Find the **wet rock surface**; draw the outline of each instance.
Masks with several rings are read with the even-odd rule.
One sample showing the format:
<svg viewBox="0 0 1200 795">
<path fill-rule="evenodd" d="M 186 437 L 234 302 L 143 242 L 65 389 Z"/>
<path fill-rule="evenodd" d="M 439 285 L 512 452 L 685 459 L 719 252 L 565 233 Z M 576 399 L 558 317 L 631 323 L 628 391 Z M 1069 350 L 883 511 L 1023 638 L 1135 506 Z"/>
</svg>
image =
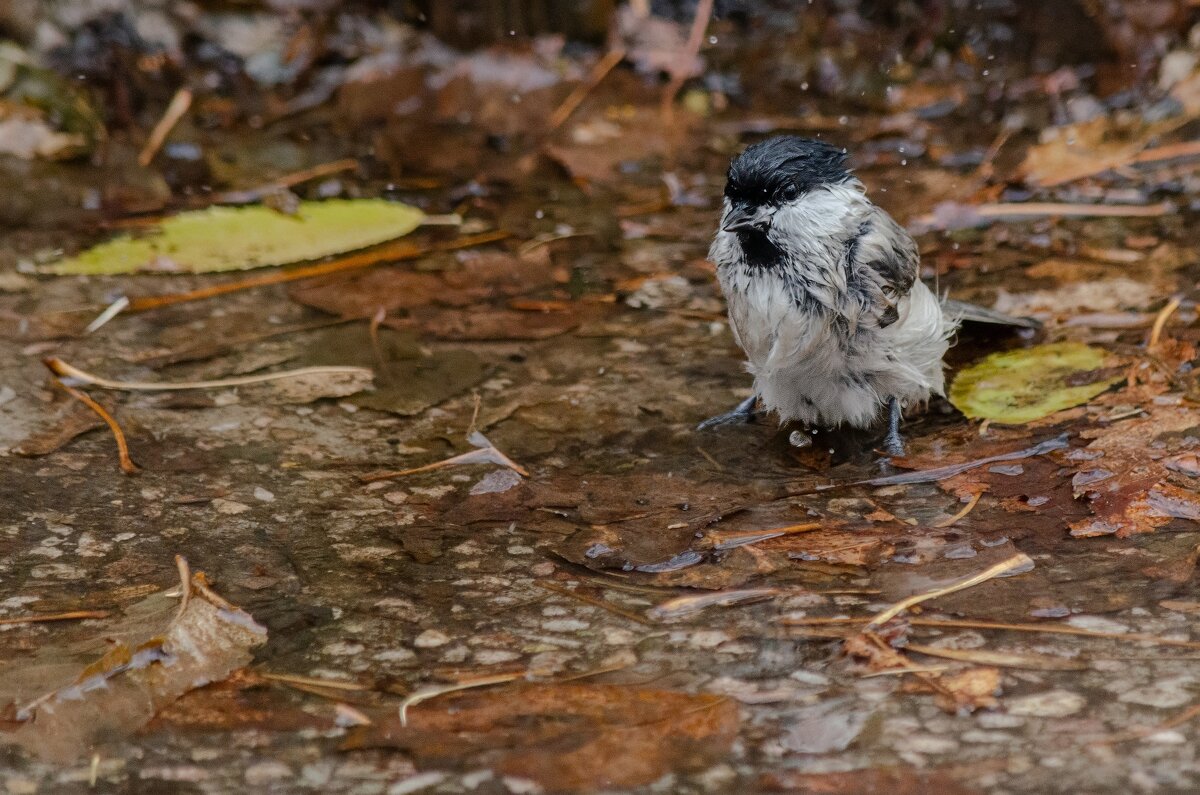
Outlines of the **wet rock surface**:
<svg viewBox="0 0 1200 795">
<path fill-rule="evenodd" d="M 0 784 L 9 792 L 534 792 L 573 791 L 1070 792 L 1189 791 L 1200 781 L 1193 717 L 1197 695 L 1195 451 L 1200 442 L 1194 387 L 1196 258 L 1188 170 L 1132 174 L 1117 161 L 1058 187 L 1044 170 L 1024 184 L 1013 153 L 987 155 L 1002 119 L 975 113 L 1001 80 L 931 56 L 887 93 L 857 99 L 880 60 L 873 51 L 764 58 L 853 18 L 804 15 L 781 31 L 714 22 L 707 78 L 688 85 L 669 126 L 660 114 L 660 85 L 628 68 L 616 69 L 556 131 L 541 125 L 595 62 L 546 46 L 486 57 L 455 52 L 392 21 L 365 33 L 348 11 L 341 40 L 308 18 L 206 17 L 246 50 L 210 55 L 212 72 L 235 55 L 245 61 L 172 135 L 204 152 L 205 174 L 166 176 L 167 162 L 135 166 L 142 130 L 113 117 L 109 154 L 63 163 L 4 156 L 0 213 L 14 229 L 0 248 L 0 657 L 30 683 L 0 703 Z M 1022 425 L 980 427 L 940 400 L 905 421 L 910 455 L 890 462 L 874 449 L 880 439 L 819 429 L 802 448 L 769 421 L 699 433 L 695 423 L 744 399 L 749 389 L 706 255 L 728 156 L 761 131 L 796 128 L 847 144 L 872 194 L 902 221 L 934 221 L 920 238 L 926 277 L 956 296 L 1039 316 L 1047 326 L 1036 334 L 967 328 L 949 357 L 952 370 L 992 352 L 1066 340 L 1100 346 L 1119 358 L 1125 379 L 1089 402 Z M 199 202 L 191 178 L 219 192 L 251 189 L 338 158 L 356 158 L 356 169 L 294 187 L 307 198 L 386 196 L 463 220 L 462 230 L 428 227 L 411 235 L 428 253 L 411 260 L 118 315 L 89 335 L 83 329 L 116 298 L 176 294 L 242 277 L 155 274 L 57 278 L 35 275 L 36 265 L 104 238 L 110 225 Z M 267 632 L 248 665 L 190 686 L 145 719 L 121 721 L 52 760 L 13 743 L 54 662 L 85 686 L 137 659 L 94 668 L 97 638 L 111 636 L 150 599 L 179 604 L 176 555 Z M 308 366 L 353 365 L 375 370 L 374 390 L 285 396 L 265 385 L 164 392 L 88 390 L 123 427 L 138 474 L 122 474 L 108 428 L 54 383 L 41 361 L 47 355 L 125 382 L 195 382 Z M 1018 81 L 1049 80 L 1036 64 L 990 59 L 979 41 L 983 62 L 1011 78 L 1010 113 L 1024 113 L 1013 149 L 1040 147 L 1029 120 L 1087 106 L 1118 128 L 1120 100 L 1083 102 L 1100 78 L 1058 72 L 1050 98 Z M 944 200 L 975 208 L 994 199 L 1116 204 L 1167 200 L 1171 211 L 1142 217 L 1004 219 L 979 228 L 947 229 Z M 1010 454 L 1067 434 L 1058 448 L 925 481 L 867 481 Z M 918 604 L 886 623 L 868 624 L 885 607 L 1019 559 L 1029 564 Z M 304 99 L 342 66 L 328 53 L 303 61 L 307 29 L 355 70 L 321 101 Z M 125 112 L 152 125 L 171 94 L 142 86 Z M 169 48 L 180 21 L 160 11 L 139 18 L 142 36 Z M 449 239 L 501 228 L 511 237 L 457 251 L 435 250 Z M 747 58 L 742 77 L 776 75 L 762 96 L 734 87 L 733 56 Z M 276 107 L 246 100 L 245 80 L 276 87 Z M 108 615 L 53 622 L 8 620 L 84 609 Z M 824 86 L 799 112 L 773 95 L 808 96 L 808 81 Z M 1150 343 L 1154 318 L 1176 294 L 1181 303 Z M 73 25 L 54 4 L 56 30 Z"/>
</svg>

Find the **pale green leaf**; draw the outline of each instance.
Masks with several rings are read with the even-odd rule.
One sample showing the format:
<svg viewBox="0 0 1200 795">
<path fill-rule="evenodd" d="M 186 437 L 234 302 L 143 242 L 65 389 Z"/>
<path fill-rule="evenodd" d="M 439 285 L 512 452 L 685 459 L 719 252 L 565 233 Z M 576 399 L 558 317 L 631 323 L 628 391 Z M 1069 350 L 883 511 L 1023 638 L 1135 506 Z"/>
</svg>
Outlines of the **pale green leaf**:
<svg viewBox="0 0 1200 795">
<path fill-rule="evenodd" d="M 361 249 L 400 237 L 418 227 L 426 217 L 417 207 L 381 200 L 333 200 L 301 203 L 296 215 L 287 215 L 263 206 L 217 207 L 187 212 L 166 219 L 154 230 L 143 235 L 119 237 L 48 266 L 49 273 L 95 275 L 141 272 L 178 273 L 207 273 L 283 265 Z"/>
<path fill-rule="evenodd" d="M 1109 356 L 1105 351 L 1079 343 L 1063 342 L 990 355 L 960 372 L 949 390 L 949 401 L 967 416 L 1008 424 L 1026 423 L 1084 403 L 1124 378 L 1105 370 L 1109 363 Z"/>
</svg>

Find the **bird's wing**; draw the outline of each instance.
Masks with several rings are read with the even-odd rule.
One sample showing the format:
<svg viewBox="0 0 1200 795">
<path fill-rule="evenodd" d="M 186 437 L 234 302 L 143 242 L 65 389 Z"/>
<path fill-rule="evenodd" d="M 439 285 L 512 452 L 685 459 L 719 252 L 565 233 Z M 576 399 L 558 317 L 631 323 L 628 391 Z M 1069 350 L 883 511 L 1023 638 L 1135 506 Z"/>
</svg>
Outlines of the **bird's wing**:
<svg viewBox="0 0 1200 795">
<path fill-rule="evenodd" d="M 860 274 L 859 283 L 866 285 L 875 284 L 883 294 L 882 311 L 877 314 L 880 327 L 886 327 L 898 319 L 896 303 L 911 290 L 919 275 L 919 254 L 917 245 L 909 233 L 880 208 L 874 207 L 860 228 L 860 234 L 849 243 L 852 274 L 856 268 Z M 1042 325 L 1038 320 L 1025 317 L 1015 317 L 970 303 L 944 298 L 942 308 L 947 315 L 962 321 L 1036 329 Z"/>
<path fill-rule="evenodd" d="M 847 256 L 850 283 L 857 292 L 863 309 L 876 316 L 880 327 L 886 327 L 898 319 L 897 301 L 909 293 L 918 277 L 919 267 L 918 247 L 912 237 L 882 209 L 873 206 L 847 245 Z"/>
</svg>

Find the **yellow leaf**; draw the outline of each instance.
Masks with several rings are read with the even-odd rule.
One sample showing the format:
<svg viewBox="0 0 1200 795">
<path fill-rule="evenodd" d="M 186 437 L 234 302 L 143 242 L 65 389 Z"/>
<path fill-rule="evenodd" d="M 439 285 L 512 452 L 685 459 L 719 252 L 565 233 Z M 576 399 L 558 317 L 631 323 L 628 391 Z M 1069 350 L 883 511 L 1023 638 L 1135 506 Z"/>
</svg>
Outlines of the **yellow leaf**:
<svg viewBox="0 0 1200 795">
<path fill-rule="evenodd" d="M 1033 421 L 1065 409 L 1085 403 L 1124 378 L 1105 371 L 1109 357 L 1105 351 L 1079 343 L 1064 342 L 991 355 L 959 372 L 949 391 L 949 401 L 968 417 L 986 419 L 1005 424 L 1019 424 Z"/>
<path fill-rule="evenodd" d="M 264 206 L 216 207 L 183 213 L 167 219 L 151 233 L 139 236 L 122 236 L 50 265 L 47 272 L 62 275 L 99 275 L 141 272 L 178 273 L 205 273 L 275 266 L 317 259 L 375 245 L 406 235 L 422 223 L 425 216 L 417 207 L 381 200 L 333 200 L 301 203 L 296 215 L 286 215 Z"/>
</svg>

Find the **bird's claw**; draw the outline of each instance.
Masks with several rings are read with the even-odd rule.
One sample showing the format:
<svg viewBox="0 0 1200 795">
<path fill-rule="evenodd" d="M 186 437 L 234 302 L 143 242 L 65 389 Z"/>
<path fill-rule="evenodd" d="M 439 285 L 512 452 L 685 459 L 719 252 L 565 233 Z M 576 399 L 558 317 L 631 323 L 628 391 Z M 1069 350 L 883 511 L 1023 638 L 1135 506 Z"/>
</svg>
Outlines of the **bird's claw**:
<svg viewBox="0 0 1200 795">
<path fill-rule="evenodd" d="M 701 431 L 732 424 L 752 423 L 756 417 L 757 397 L 752 395 L 730 411 L 707 419 L 697 425 L 696 430 Z"/>
</svg>

